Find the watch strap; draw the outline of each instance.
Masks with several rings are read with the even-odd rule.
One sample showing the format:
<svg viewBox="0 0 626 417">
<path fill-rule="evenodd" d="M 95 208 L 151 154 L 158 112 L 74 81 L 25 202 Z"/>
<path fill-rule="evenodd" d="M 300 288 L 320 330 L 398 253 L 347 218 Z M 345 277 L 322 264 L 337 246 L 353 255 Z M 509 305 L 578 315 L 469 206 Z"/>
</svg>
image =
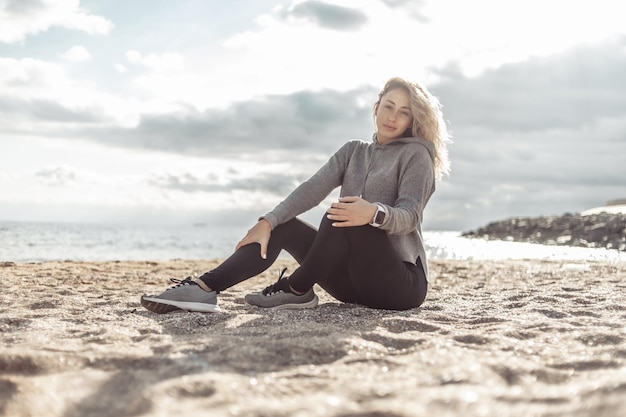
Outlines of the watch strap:
<svg viewBox="0 0 626 417">
<path fill-rule="evenodd" d="M 372 220 L 369 224 L 374 227 L 380 227 L 384 221 L 386 217 L 387 213 L 386 207 L 382 205 L 377 203 L 377 209 Z"/>
</svg>

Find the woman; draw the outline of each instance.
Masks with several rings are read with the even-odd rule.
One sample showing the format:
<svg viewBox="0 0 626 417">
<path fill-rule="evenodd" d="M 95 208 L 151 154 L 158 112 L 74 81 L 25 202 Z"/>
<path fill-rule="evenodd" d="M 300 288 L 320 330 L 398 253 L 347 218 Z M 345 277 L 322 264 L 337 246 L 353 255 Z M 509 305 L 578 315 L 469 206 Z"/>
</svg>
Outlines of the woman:
<svg viewBox="0 0 626 417">
<path fill-rule="evenodd" d="M 376 131 L 371 142 L 350 141 L 338 150 L 318 172 L 298 187 L 270 212 L 260 218 L 237 245 L 234 254 L 216 268 L 195 279 L 189 277 L 157 296 L 143 296 L 140 301 L 144 307 L 156 313 L 165 313 L 179 309 L 205 312 L 218 311 L 217 296 L 220 292 L 269 268 L 283 249 L 290 253 L 300 265 L 288 278 L 282 273 L 277 282 L 260 292 L 249 294 L 245 297 L 246 303 L 265 308 L 308 308 L 317 306 L 318 300 L 312 288 L 316 283 L 339 301 L 364 305 L 373 308 L 403 310 L 420 306 L 425 299 L 428 283 L 428 268 L 421 230 L 423 210 L 435 189 L 435 180 L 450 171 L 446 145 L 449 140 L 439 101 L 423 87 L 399 78 L 392 78 L 384 86 L 373 109 Z M 341 185 L 341 196 L 327 211 L 318 230 L 295 217 L 316 206 Z"/>
</svg>

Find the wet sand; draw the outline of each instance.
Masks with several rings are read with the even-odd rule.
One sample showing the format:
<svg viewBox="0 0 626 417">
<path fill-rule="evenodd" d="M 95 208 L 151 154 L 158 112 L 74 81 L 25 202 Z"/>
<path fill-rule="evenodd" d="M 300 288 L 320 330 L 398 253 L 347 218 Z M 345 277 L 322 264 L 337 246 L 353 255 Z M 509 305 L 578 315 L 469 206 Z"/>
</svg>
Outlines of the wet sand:
<svg viewBox="0 0 626 417">
<path fill-rule="evenodd" d="M 337 302 L 316 286 L 321 304 L 315 309 L 300 311 L 266 311 L 244 304 L 243 295 L 272 283 L 281 266 L 295 267 L 290 261 L 281 261 L 269 271 L 221 294 L 222 313 L 190 313 L 152 314 L 138 305 L 141 293 L 157 293 L 169 285 L 168 277 L 182 277 L 210 269 L 217 261 L 178 260 L 167 262 L 49 262 L 37 264 L 0 263 L 0 338 L 0 416 L 118 417 L 123 416 L 384 416 L 626 416 L 626 263 L 534 261 L 430 261 L 431 273 L 438 277 L 421 309 L 401 312 L 377 310 Z"/>
</svg>

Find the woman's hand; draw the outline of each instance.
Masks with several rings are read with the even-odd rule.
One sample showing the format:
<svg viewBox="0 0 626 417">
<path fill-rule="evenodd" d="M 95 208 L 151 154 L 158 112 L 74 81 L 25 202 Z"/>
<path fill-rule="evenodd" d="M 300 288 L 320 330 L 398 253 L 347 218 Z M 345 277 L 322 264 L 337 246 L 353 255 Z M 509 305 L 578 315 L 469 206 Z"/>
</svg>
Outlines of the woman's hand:
<svg viewBox="0 0 626 417">
<path fill-rule="evenodd" d="M 255 224 L 239 242 L 235 247 L 235 251 L 246 245 L 253 243 L 260 243 L 260 254 L 263 259 L 267 259 L 267 248 L 271 233 L 271 224 L 266 219 L 261 219 Z"/>
<path fill-rule="evenodd" d="M 352 196 L 341 197 L 338 202 L 331 204 L 331 207 L 327 211 L 327 218 L 334 221 L 331 226 L 338 227 L 345 227 L 362 226 L 371 222 L 377 209 L 376 205 L 365 200 L 360 197 Z"/>
</svg>

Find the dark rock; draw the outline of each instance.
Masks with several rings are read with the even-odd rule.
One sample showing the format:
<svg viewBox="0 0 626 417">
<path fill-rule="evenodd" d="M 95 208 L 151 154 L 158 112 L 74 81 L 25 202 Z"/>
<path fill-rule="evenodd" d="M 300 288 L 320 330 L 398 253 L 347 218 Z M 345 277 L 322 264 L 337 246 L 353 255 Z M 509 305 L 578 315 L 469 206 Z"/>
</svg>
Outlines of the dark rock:
<svg viewBox="0 0 626 417">
<path fill-rule="evenodd" d="M 550 245 L 560 245 L 597 248 L 603 248 L 626 251 L 626 214 L 620 213 L 615 214 L 603 212 L 601 213 L 583 216 L 579 214 L 566 213 L 560 216 L 546 216 L 531 218 L 512 218 L 490 223 L 486 226 L 461 234 L 466 237 L 481 238 L 491 240 L 501 240 L 536 243 Z"/>
</svg>

